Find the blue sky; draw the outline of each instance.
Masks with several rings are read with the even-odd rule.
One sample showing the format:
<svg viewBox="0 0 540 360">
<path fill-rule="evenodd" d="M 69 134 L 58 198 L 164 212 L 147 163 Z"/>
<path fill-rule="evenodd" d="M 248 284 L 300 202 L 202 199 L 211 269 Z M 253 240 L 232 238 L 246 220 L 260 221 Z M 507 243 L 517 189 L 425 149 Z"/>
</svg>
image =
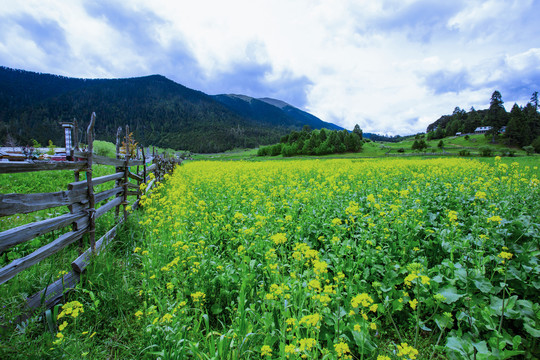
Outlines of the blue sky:
<svg viewBox="0 0 540 360">
<path fill-rule="evenodd" d="M 514 102 L 524 106 L 534 91 L 540 91 L 540 0 L 455 0 L 451 1 L 427 0 L 304 0 L 154 1 L 0 0 L 0 65 L 27 70 L 75 77 L 98 78 L 136 77 L 152 74 L 161 74 L 184 85 L 210 94 L 235 93 L 258 97 L 275 97 L 349 129 L 358 123 L 365 132 L 405 135 L 422 131 L 442 114 L 451 114 L 456 106 L 467 110 L 472 106 L 478 109 L 487 108 L 492 91 L 499 89 L 508 111 Z"/>
</svg>

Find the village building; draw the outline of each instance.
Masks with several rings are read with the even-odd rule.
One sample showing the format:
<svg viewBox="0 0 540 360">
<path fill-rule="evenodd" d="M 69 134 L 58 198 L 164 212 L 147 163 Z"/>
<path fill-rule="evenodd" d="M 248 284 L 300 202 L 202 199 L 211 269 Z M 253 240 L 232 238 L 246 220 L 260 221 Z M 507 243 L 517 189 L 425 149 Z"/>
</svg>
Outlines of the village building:
<svg viewBox="0 0 540 360">
<path fill-rule="evenodd" d="M 482 127 L 477 127 L 474 132 L 476 134 L 484 134 L 489 132 L 492 128 L 491 126 L 486 126 Z"/>
</svg>

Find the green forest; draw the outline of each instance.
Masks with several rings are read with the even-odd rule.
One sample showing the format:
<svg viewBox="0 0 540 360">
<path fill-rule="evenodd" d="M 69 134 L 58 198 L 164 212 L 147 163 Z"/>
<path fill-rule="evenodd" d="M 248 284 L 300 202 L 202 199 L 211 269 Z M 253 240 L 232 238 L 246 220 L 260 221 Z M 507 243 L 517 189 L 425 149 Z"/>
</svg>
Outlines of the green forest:
<svg viewBox="0 0 540 360">
<path fill-rule="evenodd" d="M 258 156 L 276 156 L 281 154 L 285 157 L 289 157 L 297 155 L 323 155 L 350 152 L 357 152 L 361 150 L 363 142 L 363 132 L 357 124 L 352 133 L 345 130 L 340 131 L 324 129 L 310 131 L 312 130 L 306 125 L 301 132 L 293 131 L 289 134 L 282 137 L 279 144 L 263 147 L 258 150 Z"/>
<path fill-rule="evenodd" d="M 178 150 L 188 150 L 200 153 L 214 153 L 236 148 L 250 148 L 278 142 L 280 137 L 294 130 L 301 130 L 304 123 L 316 128 L 335 126 L 291 106 L 281 109 L 258 100 L 243 101 L 227 96 L 210 96 L 202 92 L 190 89 L 160 75 L 123 79 L 78 79 L 0 67 L 0 144 L 31 145 L 33 139 L 42 144 L 47 144 L 50 139 L 56 144 L 63 143 L 63 133 L 60 122 L 77 120 L 80 128 L 75 138 L 81 141 L 92 111 L 98 115 L 95 130 L 97 139 L 114 142 L 118 127 L 128 125 L 139 143 L 145 146 L 151 145 Z"/>
</svg>

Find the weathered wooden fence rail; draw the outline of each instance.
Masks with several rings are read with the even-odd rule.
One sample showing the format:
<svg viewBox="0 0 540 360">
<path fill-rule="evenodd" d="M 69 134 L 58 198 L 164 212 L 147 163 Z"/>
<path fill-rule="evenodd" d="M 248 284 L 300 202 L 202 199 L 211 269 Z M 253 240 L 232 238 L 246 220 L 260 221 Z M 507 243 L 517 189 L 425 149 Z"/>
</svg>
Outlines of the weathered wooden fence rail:
<svg viewBox="0 0 540 360">
<path fill-rule="evenodd" d="M 72 271 L 27 299 L 26 305 L 30 310 L 44 305 L 48 307 L 53 305 L 80 280 L 80 275 L 86 268 L 91 255 L 97 255 L 115 236 L 119 225 L 124 222 L 128 214 L 127 206 L 137 209 L 141 194 L 140 184 L 149 183 L 143 192 L 148 194 L 155 182 L 155 178 L 159 179 L 167 172 L 172 171 L 182 160 L 156 155 L 146 157 L 143 149 L 142 158 L 131 158 L 128 145 L 123 159 L 119 153 L 120 127 L 117 136 L 117 155 L 115 159 L 93 154 L 93 130 L 96 114 L 92 114 L 91 121 L 87 131 L 88 143 L 87 151 L 77 151 L 73 154 L 79 161 L 55 163 L 0 163 L 0 173 L 15 173 L 51 170 L 75 170 L 75 180 L 79 180 L 79 172 L 86 172 L 86 180 L 71 182 L 65 191 L 46 193 L 20 194 L 0 194 L 0 217 L 22 214 L 58 207 L 67 206 L 70 212 L 66 214 L 13 228 L 0 233 L 0 254 L 15 246 L 56 230 L 72 226 L 70 230 L 44 246 L 21 258 L 17 259 L 0 269 L 0 284 L 7 282 L 20 272 L 34 265 L 79 240 L 79 257 L 71 263 Z M 116 209 L 116 225 L 96 242 L 94 237 L 96 220 L 112 209 Z M 93 164 L 98 164 L 114 166 L 117 171 L 113 174 L 92 178 Z M 94 193 L 94 186 L 116 181 L 112 189 Z M 84 251 L 82 240 L 85 234 L 89 234 L 90 248 Z M 127 200 L 131 194 L 138 197 L 131 203 Z M 125 144 L 129 144 L 128 137 L 129 131 L 126 126 Z M 129 171 L 134 166 L 143 168 L 138 172 Z M 118 217 L 120 206 L 123 206 L 123 217 Z M 149 175 L 154 173 L 154 179 Z"/>
</svg>

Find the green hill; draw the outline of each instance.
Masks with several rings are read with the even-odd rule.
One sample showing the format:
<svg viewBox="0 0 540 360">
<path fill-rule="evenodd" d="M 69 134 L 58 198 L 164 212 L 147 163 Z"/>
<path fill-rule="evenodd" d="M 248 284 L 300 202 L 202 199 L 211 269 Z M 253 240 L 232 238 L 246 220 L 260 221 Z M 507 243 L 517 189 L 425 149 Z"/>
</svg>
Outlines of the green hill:
<svg viewBox="0 0 540 360">
<path fill-rule="evenodd" d="M 258 107 L 250 114 L 222 102 L 202 92 L 190 89 L 159 75 L 122 79 L 77 79 L 0 67 L 0 143 L 4 144 L 9 137 L 21 145 L 28 144 L 32 138 L 45 145 L 50 138 L 56 144 L 62 144 L 63 134 L 59 122 L 77 119 L 82 128 L 86 126 L 91 112 L 96 112 L 98 118 L 95 128 L 97 139 L 115 142 L 116 129 L 127 124 L 139 143 L 167 148 L 190 150 L 196 152 L 219 152 L 238 147 L 254 147 L 279 141 L 280 137 L 307 124 L 315 128 L 324 126 L 313 126 L 307 112 L 305 123 L 278 108 L 261 102 L 266 107 L 261 111 Z M 82 138 L 82 129 L 77 137 Z"/>
</svg>

